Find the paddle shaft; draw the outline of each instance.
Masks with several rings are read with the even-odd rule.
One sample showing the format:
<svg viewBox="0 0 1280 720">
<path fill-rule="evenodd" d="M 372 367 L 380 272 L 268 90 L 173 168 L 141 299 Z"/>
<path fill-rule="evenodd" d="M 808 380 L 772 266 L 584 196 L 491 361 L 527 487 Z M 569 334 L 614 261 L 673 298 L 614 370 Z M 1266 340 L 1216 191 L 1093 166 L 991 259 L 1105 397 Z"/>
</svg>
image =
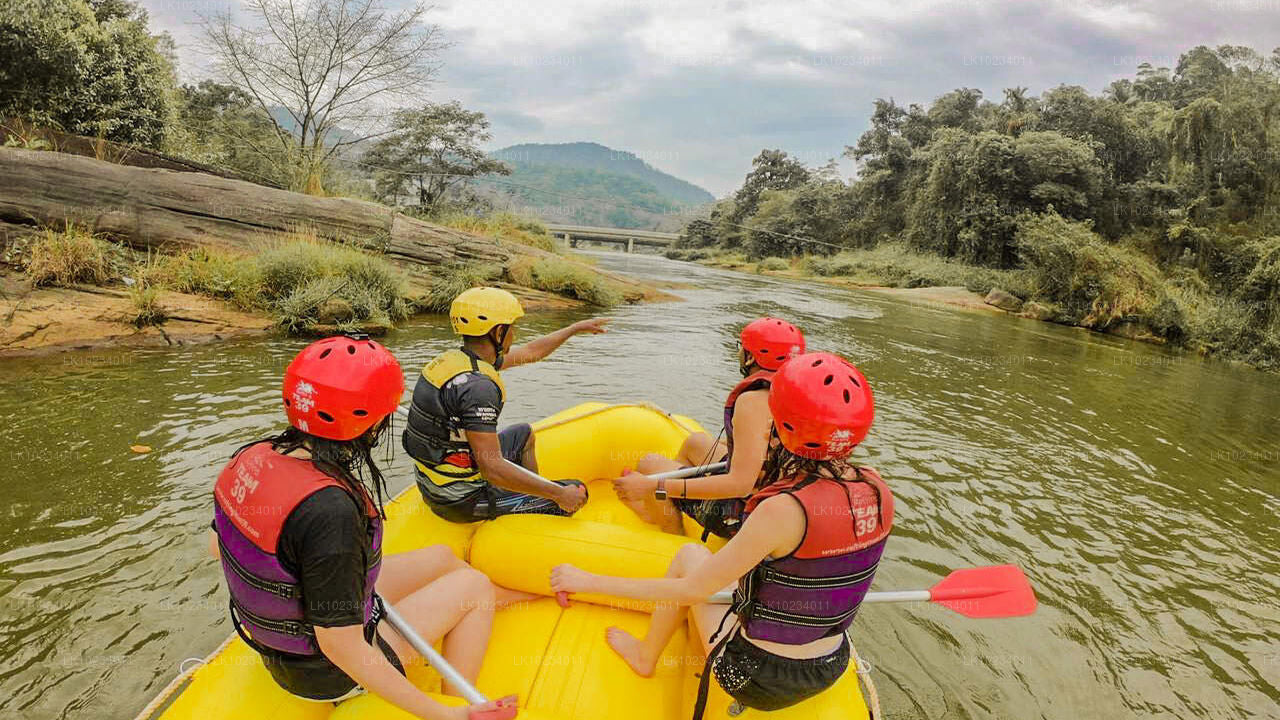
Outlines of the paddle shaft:
<svg viewBox="0 0 1280 720">
<path fill-rule="evenodd" d="M 460 691 L 463 697 L 472 705 L 484 704 L 489 700 L 437 652 L 431 644 L 426 642 L 389 602 L 383 604 L 386 618 L 391 625 L 426 661 L 440 673 L 444 680 Z"/>
<path fill-rule="evenodd" d="M 918 602 L 927 602 L 933 599 L 930 590 L 913 590 L 909 591 L 897 591 L 871 592 L 867 593 L 862 602 L 867 603 Z M 732 591 L 722 591 L 714 594 L 707 600 L 708 604 L 732 604 Z"/>
</svg>

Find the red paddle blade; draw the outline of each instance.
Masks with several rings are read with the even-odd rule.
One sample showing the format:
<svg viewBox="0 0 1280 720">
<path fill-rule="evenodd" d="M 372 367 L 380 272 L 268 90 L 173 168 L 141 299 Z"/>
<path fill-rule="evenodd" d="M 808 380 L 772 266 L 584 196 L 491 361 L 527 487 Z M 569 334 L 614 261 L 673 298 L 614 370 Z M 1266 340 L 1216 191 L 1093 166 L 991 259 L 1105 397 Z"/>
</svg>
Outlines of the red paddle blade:
<svg viewBox="0 0 1280 720">
<path fill-rule="evenodd" d="M 1025 616 L 1033 613 L 1038 605 L 1033 589 L 1021 569 L 1013 565 L 1003 565 L 955 570 L 930 590 L 930 599 L 962 615 L 972 618 L 996 618 Z"/>
</svg>

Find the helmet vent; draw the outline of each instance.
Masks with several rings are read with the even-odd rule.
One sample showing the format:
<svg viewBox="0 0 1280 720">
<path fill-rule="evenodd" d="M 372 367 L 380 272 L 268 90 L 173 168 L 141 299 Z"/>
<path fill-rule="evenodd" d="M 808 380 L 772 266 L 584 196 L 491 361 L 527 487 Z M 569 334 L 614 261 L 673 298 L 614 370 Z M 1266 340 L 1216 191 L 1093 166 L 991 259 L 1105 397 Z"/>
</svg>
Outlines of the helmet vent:
<svg viewBox="0 0 1280 720">
<path fill-rule="evenodd" d="M 834 375 L 827 375 L 824 380 L 823 383 L 824 386 L 830 386 L 834 379 Z"/>
<path fill-rule="evenodd" d="M 820 366 L 823 362 L 822 358 L 817 360 L 813 361 L 811 364 L 812 367 L 816 367 Z"/>
<path fill-rule="evenodd" d="M 483 315 L 477 315 L 478 320 L 486 321 L 488 320 L 487 316 Z"/>
<path fill-rule="evenodd" d="M 795 429 L 791 424 L 787 422 L 783 422 L 783 426 L 789 431 L 793 432 L 796 430 Z"/>
<path fill-rule="evenodd" d="M 851 395 L 848 389 L 845 389 L 843 393 L 844 401 L 848 405 L 851 401 Z"/>
<path fill-rule="evenodd" d="M 858 380 L 854 377 L 853 376 L 849 376 L 850 381 L 857 387 L 862 387 Z"/>
<path fill-rule="evenodd" d="M 291 400 L 287 398 L 284 399 L 284 404 L 288 407 L 292 406 Z"/>
<path fill-rule="evenodd" d="M 822 443 L 813 442 L 804 442 L 805 447 L 814 448 L 820 448 Z"/>
<path fill-rule="evenodd" d="M 319 356 L 319 359 L 323 359 L 327 357 L 331 352 L 333 348 L 327 348 L 323 350 Z"/>
<path fill-rule="evenodd" d="M 367 410 L 361 409 L 355 409 L 352 414 L 357 417 L 364 417 L 369 414 Z"/>
<path fill-rule="evenodd" d="M 455 318 L 462 323 L 466 324 L 469 322 L 467 318 L 459 316 L 459 317 Z"/>
<path fill-rule="evenodd" d="M 350 343 L 347 347 L 347 351 L 349 355 L 354 355 L 356 352 L 355 345 L 351 344 Z"/>
<path fill-rule="evenodd" d="M 317 415 L 326 422 L 334 422 L 333 416 L 328 413 L 324 411 L 317 411 Z"/>
</svg>

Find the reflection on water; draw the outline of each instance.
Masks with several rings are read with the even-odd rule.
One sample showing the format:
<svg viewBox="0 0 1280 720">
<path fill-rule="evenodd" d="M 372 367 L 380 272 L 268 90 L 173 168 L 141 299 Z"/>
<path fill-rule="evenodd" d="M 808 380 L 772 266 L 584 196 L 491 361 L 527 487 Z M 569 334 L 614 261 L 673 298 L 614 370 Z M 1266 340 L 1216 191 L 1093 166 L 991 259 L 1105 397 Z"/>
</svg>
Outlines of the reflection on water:
<svg viewBox="0 0 1280 720">
<path fill-rule="evenodd" d="M 645 277 L 687 282 L 686 302 L 619 308 L 609 335 L 576 338 L 545 362 L 507 373 L 509 422 L 535 419 L 582 400 L 649 400 L 718 428 L 719 403 L 737 375 L 732 352 L 737 327 L 760 314 L 781 314 L 807 330 L 811 348 L 841 352 L 861 366 L 875 386 L 879 416 L 862 456 L 881 469 L 900 499 L 899 523 L 877 580 L 878 589 L 926 587 L 951 568 L 1015 561 L 1027 570 L 1043 601 L 1037 616 L 1017 620 L 969 621 L 934 607 L 868 606 L 855 625 L 855 639 L 874 669 L 889 718 L 1219 718 L 1280 717 L 1280 551 L 1276 551 L 1280 450 L 1280 377 L 1065 328 L 807 283 L 788 283 L 641 256 L 601 253 L 601 265 Z M 283 367 L 303 341 L 271 339 L 154 351 L 109 351 L 0 362 L 0 464 L 10 472 L 0 512 L 0 714 L 6 717 L 130 717 L 175 674 L 184 658 L 204 656 L 229 633 L 219 569 L 203 555 L 213 475 L 235 447 L 280 427 L 277 390 Z M 443 318 L 427 318 L 385 339 L 410 373 L 451 342 Z M 529 317 L 525 337 L 583 316 L 562 312 Z M 410 481 L 403 452 L 388 460 L 398 489 Z M 132 455 L 130 444 L 152 445 L 150 455 Z"/>
</svg>

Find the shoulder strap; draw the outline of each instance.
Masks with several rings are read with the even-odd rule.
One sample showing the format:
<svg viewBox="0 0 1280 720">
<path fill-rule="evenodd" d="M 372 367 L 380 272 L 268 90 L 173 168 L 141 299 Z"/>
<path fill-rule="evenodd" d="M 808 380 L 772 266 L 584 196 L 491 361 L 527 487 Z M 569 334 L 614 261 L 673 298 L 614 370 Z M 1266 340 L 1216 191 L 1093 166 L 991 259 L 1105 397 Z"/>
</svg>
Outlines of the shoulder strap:
<svg viewBox="0 0 1280 720">
<path fill-rule="evenodd" d="M 461 349 L 452 349 L 437 356 L 423 368 L 422 375 L 430 384 L 438 389 L 460 374 L 471 372 L 478 372 L 491 380 L 498 386 L 501 398 L 505 403 L 505 387 L 499 372 L 489 363 Z"/>
<path fill-rule="evenodd" d="M 740 395 L 746 392 L 769 387 L 775 371 L 767 370 L 757 370 L 744 378 L 736 384 L 727 397 L 725 404 L 726 409 L 732 409 Z"/>
</svg>

